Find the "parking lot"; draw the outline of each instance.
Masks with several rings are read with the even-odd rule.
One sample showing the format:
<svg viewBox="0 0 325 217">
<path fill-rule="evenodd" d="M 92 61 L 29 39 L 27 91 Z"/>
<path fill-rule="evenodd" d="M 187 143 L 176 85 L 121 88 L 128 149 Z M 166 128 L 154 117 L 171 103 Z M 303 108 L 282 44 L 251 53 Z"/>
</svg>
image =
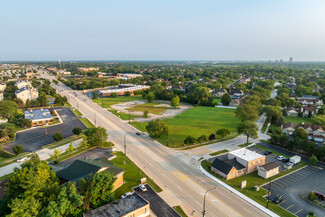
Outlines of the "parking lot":
<svg viewBox="0 0 325 217">
<path fill-rule="evenodd" d="M 3 149 L 12 153 L 13 152 L 12 148 L 16 145 L 23 145 L 25 152 L 31 152 L 36 151 L 40 149 L 44 146 L 50 144 L 54 142 L 53 136 L 56 132 L 60 132 L 64 139 L 69 137 L 73 135 L 72 130 L 75 127 L 81 127 L 83 130 L 88 128 L 79 120 L 69 108 L 65 107 L 55 108 L 61 118 L 64 123 L 52 126 L 49 126 L 45 128 L 40 127 L 27 130 L 22 132 L 18 132 L 16 135 L 16 141 L 3 145 Z"/>
<path fill-rule="evenodd" d="M 270 201 L 278 195 L 283 196 L 283 201 L 278 205 L 299 217 L 307 216 L 309 211 L 313 211 L 317 216 L 325 216 L 325 210 L 322 208 L 316 206 L 311 202 L 304 199 L 299 196 L 302 194 L 307 195 L 310 191 L 314 190 L 324 194 L 325 192 L 325 170 L 321 170 L 317 168 L 311 166 L 307 166 L 286 176 L 275 181 L 271 182 L 271 192 Z M 262 187 L 267 190 L 269 189 L 269 184 Z"/>
<path fill-rule="evenodd" d="M 154 212 L 157 217 L 180 217 L 180 215 L 162 199 L 150 186 L 151 185 L 146 184 L 147 191 L 143 192 L 143 191 L 139 189 L 139 187 L 134 188 L 134 191 L 150 203 L 150 209 Z"/>
</svg>

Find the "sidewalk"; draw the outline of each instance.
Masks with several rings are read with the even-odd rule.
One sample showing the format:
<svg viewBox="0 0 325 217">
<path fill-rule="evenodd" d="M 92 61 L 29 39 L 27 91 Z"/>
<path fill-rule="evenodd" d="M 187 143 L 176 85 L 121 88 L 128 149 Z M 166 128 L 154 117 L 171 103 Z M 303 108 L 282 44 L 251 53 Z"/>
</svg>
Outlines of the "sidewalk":
<svg viewBox="0 0 325 217">
<path fill-rule="evenodd" d="M 257 208 L 269 215 L 273 217 L 279 217 L 279 216 L 268 209 L 267 209 L 263 206 L 253 200 L 235 189 L 221 181 L 209 173 L 200 166 L 199 165 L 199 169 L 207 176 L 211 179 L 213 180 L 227 189 L 231 192 L 240 197 L 244 200 L 250 203 Z"/>
</svg>

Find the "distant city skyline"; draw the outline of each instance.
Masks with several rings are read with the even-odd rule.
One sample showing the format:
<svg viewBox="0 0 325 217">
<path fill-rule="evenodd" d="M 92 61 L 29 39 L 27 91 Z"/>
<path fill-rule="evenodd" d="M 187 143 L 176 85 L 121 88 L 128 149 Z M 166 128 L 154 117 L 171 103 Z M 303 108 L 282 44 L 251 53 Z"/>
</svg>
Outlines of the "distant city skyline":
<svg viewBox="0 0 325 217">
<path fill-rule="evenodd" d="M 325 61 L 325 1 L 320 0 L 306 1 L 302 0 L 272 1 L 259 1 L 255 0 L 243 1 L 238 0 L 226 1 L 197 1 L 191 0 L 169 1 L 108 1 L 101 0 L 89 1 L 64 1 L 60 0 L 51 2 L 36 0 L 26 1 L 19 0 L 2 2 L 2 11 L 0 15 L 0 61 L 44 61 L 113 60 L 192 61 L 198 60 L 217 61 L 273 61 L 282 59 L 288 62 L 291 56 L 294 62 L 301 61 Z"/>
</svg>

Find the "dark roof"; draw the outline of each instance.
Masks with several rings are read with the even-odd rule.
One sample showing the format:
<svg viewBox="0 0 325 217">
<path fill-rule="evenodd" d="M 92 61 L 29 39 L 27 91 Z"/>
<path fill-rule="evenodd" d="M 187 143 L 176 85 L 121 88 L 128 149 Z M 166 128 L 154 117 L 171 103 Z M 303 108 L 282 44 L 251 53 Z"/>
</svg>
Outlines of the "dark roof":
<svg viewBox="0 0 325 217">
<path fill-rule="evenodd" d="M 218 89 L 216 89 L 215 92 L 218 93 L 218 92 L 227 93 L 227 90 L 226 90 L 222 88 Z"/>
<path fill-rule="evenodd" d="M 230 91 L 230 95 L 232 95 L 236 93 L 239 94 L 244 94 L 244 92 L 242 90 L 238 89 L 233 89 Z"/>
<path fill-rule="evenodd" d="M 315 107 L 303 107 L 303 110 L 306 111 L 312 111 L 316 113 L 317 112 L 317 108 Z"/>
<path fill-rule="evenodd" d="M 319 130 L 317 129 L 321 129 L 324 130 L 322 126 L 320 125 L 309 124 L 303 123 L 305 124 L 300 123 L 298 127 L 301 127 L 305 129 L 310 128 L 314 131 Z"/>
<path fill-rule="evenodd" d="M 280 166 L 275 162 L 271 162 L 266 164 L 262 166 L 260 167 L 262 167 L 267 171 L 271 170 Z"/>
<path fill-rule="evenodd" d="M 282 125 L 283 127 L 282 128 L 284 129 L 290 127 L 294 128 L 294 129 L 298 126 L 292 122 L 287 122 L 289 123 L 286 123 Z"/>
<path fill-rule="evenodd" d="M 235 158 L 231 160 L 221 160 L 217 158 L 213 161 L 213 162 L 211 166 L 216 169 L 226 174 L 228 174 L 234 166 L 238 171 L 244 168 L 246 168 L 245 167 L 237 162 Z"/>
<path fill-rule="evenodd" d="M 113 165 L 112 163 L 105 158 L 100 158 L 102 159 L 94 160 L 87 160 L 85 159 L 81 160 L 79 159 L 74 161 L 72 164 L 56 173 L 58 177 L 64 180 L 69 181 L 76 181 L 82 178 L 84 178 L 88 176 L 93 175 L 99 171 L 100 169 L 107 168 L 103 171 L 106 171 L 111 173 L 115 176 L 125 170 Z"/>
<path fill-rule="evenodd" d="M 91 211 L 85 214 L 86 217 L 117 217 L 124 216 L 135 210 L 136 210 L 148 204 L 148 202 L 138 195 L 138 194 L 134 193 L 132 195 L 127 197 L 123 199 L 120 199 L 111 203 L 109 203 L 105 205 Z"/>
</svg>

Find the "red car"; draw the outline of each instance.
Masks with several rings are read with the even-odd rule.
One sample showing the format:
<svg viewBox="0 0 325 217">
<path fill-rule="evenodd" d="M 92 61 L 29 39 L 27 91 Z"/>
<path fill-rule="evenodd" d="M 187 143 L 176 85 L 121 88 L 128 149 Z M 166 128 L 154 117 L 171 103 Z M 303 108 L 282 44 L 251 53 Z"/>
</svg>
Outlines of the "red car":
<svg viewBox="0 0 325 217">
<path fill-rule="evenodd" d="M 325 199 L 325 195 L 321 193 L 314 191 L 314 193 L 318 198 L 319 200 L 324 201 Z"/>
</svg>

